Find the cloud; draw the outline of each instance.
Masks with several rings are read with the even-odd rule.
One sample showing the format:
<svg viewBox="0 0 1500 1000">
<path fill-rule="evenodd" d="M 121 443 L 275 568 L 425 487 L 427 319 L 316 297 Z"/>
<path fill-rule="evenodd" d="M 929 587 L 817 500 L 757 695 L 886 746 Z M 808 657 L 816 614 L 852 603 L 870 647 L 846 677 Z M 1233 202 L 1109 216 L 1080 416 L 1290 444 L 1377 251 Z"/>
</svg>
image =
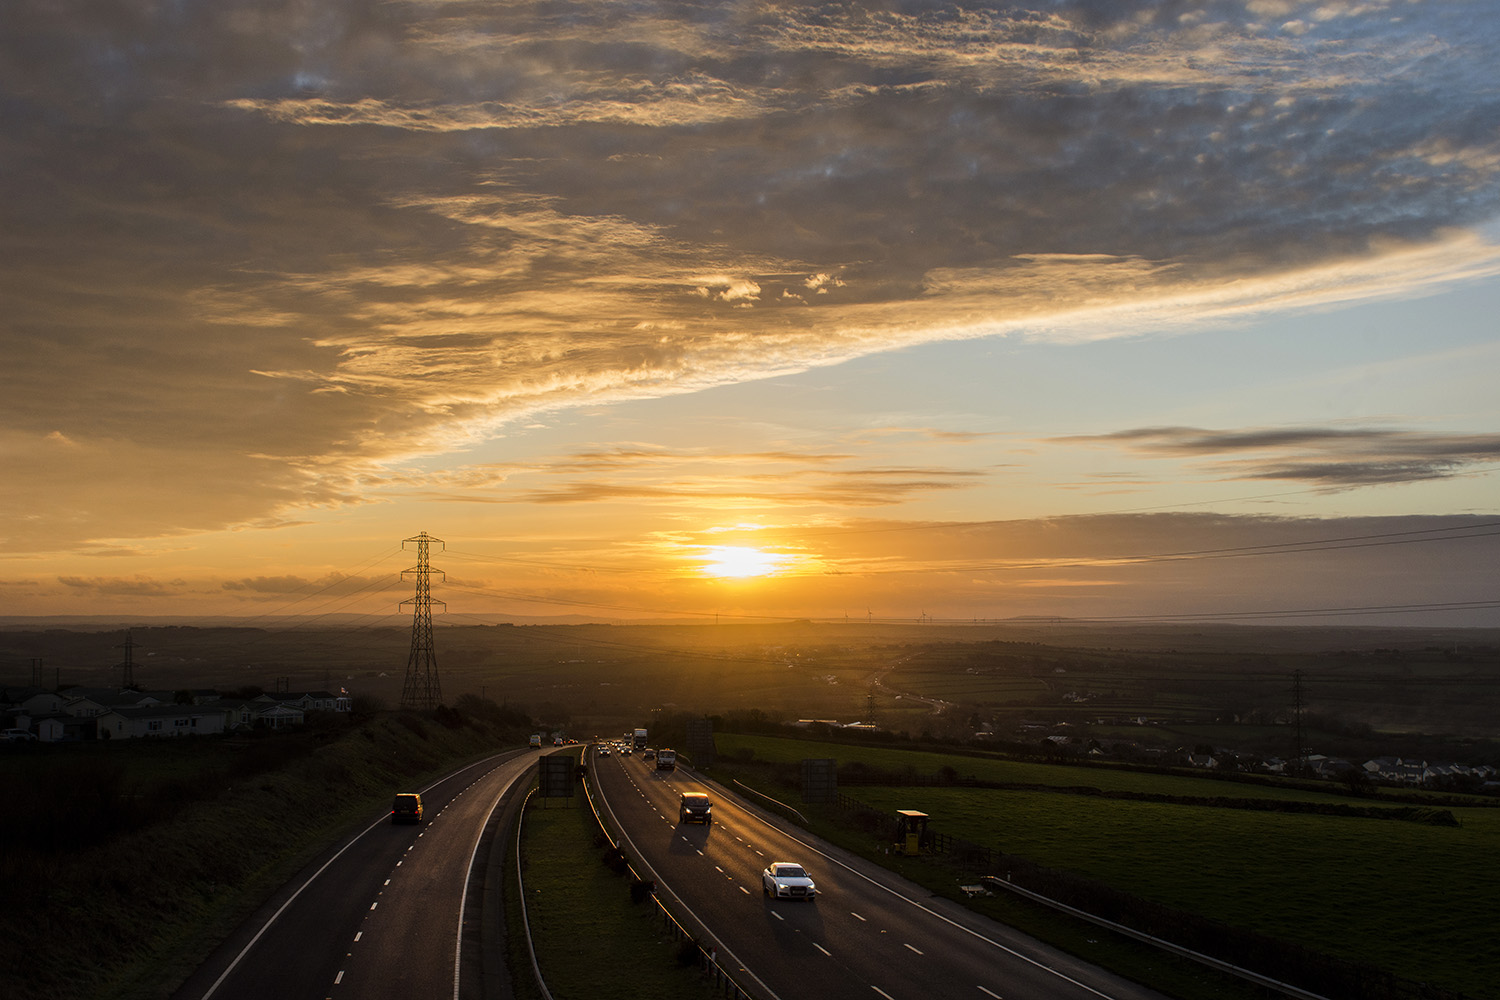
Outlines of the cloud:
<svg viewBox="0 0 1500 1000">
<path fill-rule="evenodd" d="M 644 481 L 594 479 L 574 481 L 561 486 L 519 491 L 510 496 L 507 502 L 544 504 L 605 503 L 625 502 L 663 506 L 709 507 L 726 510 L 740 507 L 779 508 L 826 506 L 845 508 L 889 505 L 937 491 L 961 489 L 982 474 L 971 470 L 883 468 L 820 471 L 816 473 L 795 471 L 703 476 L 685 473 L 672 476 L 659 471 Z"/>
<path fill-rule="evenodd" d="M 161 581 L 139 576 L 134 578 L 78 577 L 59 577 L 59 583 L 76 592 L 82 592 L 92 597 L 106 598 L 125 597 L 172 597 L 180 594 L 189 586 L 182 580 Z"/>
<path fill-rule="evenodd" d="M 1113 446 L 1151 457 L 1217 460 L 1201 463 L 1208 472 L 1234 479 L 1292 480 L 1339 487 L 1350 487 L 1443 478 L 1460 475 L 1500 460 L 1500 435 L 1428 434 L 1401 430 L 1315 427 L 1259 428 L 1232 431 L 1182 427 L 1130 429 L 1101 435 L 1068 436 L 1051 439 L 1058 444 Z"/>
<path fill-rule="evenodd" d="M 592 3 L 477 5 L 254 4 L 239 0 L 150 11 L 16 0 L 0 43 L 8 198 L 0 208 L 5 366 L 0 422 L 6 458 L 45 472 L 0 489 L 0 549 L 42 551 L 289 520 L 312 510 L 367 503 L 411 459 L 463 450 L 545 412 L 734 384 L 939 339 L 992 336 L 1077 340 L 1128 336 L 1430 289 L 1500 273 L 1500 249 L 1473 230 L 1500 212 L 1500 96 L 1493 87 L 1500 18 L 1485 5 L 1214 3 L 1201 20 L 1153 3 L 1057 3 L 1040 12 L 965 3 L 918 11 L 793 4 L 670 6 Z M 1280 470 L 1324 482 L 1336 471 L 1305 464 Z"/>
</svg>

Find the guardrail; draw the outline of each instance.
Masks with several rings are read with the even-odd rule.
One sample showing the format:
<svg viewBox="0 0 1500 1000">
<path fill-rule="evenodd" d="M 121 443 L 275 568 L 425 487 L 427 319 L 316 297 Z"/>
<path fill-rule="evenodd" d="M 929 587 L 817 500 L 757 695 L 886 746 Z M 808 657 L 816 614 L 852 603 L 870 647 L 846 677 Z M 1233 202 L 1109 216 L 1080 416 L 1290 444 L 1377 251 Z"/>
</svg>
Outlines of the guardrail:
<svg viewBox="0 0 1500 1000">
<path fill-rule="evenodd" d="M 790 818 L 794 818 L 804 827 L 808 826 L 808 821 L 804 815 L 793 807 L 746 785 L 738 779 L 733 779 L 733 783 L 743 791 L 766 801 L 786 813 Z"/>
<path fill-rule="evenodd" d="M 1172 953 L 1299 1000 L 1329 1000 L 1325 996 L 1302 989 L 1296 986 L 1193 950 L 1097 916 L 1013 884 L 1008 879 L 995 876 L 985 876 L 980 881 L 986 885 L 1011 892 L 1074 917 Z"/>
</svg>

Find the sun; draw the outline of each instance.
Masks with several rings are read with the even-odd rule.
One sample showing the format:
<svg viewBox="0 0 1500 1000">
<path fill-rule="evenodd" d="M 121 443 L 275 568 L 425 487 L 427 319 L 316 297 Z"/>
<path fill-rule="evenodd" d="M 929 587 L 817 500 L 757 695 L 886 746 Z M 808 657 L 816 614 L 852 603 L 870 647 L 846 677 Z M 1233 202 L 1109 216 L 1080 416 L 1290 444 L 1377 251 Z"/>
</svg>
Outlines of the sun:
<svg viewBox="0 0 1500 1000">
<path fill-rule="evenodd" d="M 784 561 L 783 557 L 751 547 L 721 546 L 710 546 L 705 549 L 704 556 L 710 561 L 701 568 L 705 575 L 722 578 L 745 578 L 772 575 Z"/>
</svg>

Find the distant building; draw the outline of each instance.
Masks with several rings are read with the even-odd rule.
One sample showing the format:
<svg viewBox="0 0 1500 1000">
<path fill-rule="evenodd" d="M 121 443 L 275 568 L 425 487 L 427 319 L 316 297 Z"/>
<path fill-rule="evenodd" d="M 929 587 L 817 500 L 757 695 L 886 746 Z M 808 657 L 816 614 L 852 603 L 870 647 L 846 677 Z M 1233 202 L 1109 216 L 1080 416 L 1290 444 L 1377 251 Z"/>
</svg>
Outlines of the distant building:
<svg viewBox="0 0 1500 1000">
<path fill-rule="evenodd" d="M 225 714 L 192 705 L 147 705 L 112 709 L 95 718 L 99 739 L 172 738 L 193 735 L 216 735 L 225 732 Z"/>
</svg>

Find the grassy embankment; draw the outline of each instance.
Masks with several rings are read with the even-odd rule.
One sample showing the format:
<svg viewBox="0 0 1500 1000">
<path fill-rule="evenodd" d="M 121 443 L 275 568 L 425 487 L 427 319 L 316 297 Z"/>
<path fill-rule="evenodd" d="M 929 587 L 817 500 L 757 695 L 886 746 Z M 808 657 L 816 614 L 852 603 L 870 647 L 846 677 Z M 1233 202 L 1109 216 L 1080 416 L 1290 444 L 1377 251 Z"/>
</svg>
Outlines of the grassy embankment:
<svg viewBox="0 0 1500 1000">
<path fill-rule="evenodd" d="M 408 714 L 386 714 L 354 726 L 257 738 L 245 746 L 209 739 L 45 747 L 34 753 L 8 755 L 0 775 L 0 800 L 7 803 L 0 825 L 0 881 L 7 893 L 0 915 L 0 995 L 10 1000 L 130 1000 L 165 997 L 235 925 L 315 855 L 387 806 L 393 789 L 418 785 L 460 763 L 524 739 L 481 717 L 446 715 L 447 725 Z"/>
<path fill-rule="evenodd" d="M 1500 808 L 1453 808 L 1459 827 L 1334 815 L 1316 815 L 1116 799 L 1065 792 L 1078 786 L 1176 796 L 1289 799 L 1351 804 L 1347 797 L 1189 777 L 1025 763 L 720 733 L 717 739 L 725 776 L 736 772 L 735 756 L 786 764 L 808 757 L 832 757 L 883 771 L 932 775 L 946 767 L 985 780 L 1052 786 L 1056 791 L 934 787 L 847 787 L 843 791 L 879 810 L 916 809 L 930 813 L 932 828 L 1055 869 L 1072 872 L 1132 895 L 1344 959 L 1479 997 L 1500 997 L 1500 955 L 1492 945 L 1500 931 L 1500 872 L 1489 862 L 1500 848 Z M 872 855 L 885 850 L 878 838 L 842 827 L 836 807 L 798 807 L 850 848 Z M 896 864 L 952 896 L 959 876 L 941 864 L 904 859 Z M 1090 930 L 1068 947 L 1089 958 L 1099 934 Z M 770 787 L 770 794 L 796 794 L 786 787 Z M 784 781 L 763 770 L 759 781 Z"/>
<path fill-rule="evenodd" d="M 632 901 L 630 873 L 607 866 L 603 860 L 607 846 L 581 789 L 571 800 L 533 800 L 520 822 L 527 912 L 542 974 L 553 997 L 559 1000 L 606 997 L 616 1000 L 700 1000 L 711 993 L 696 964 L 685 965 L 678 961 L 679 943 L 663 929 L 651 900 Z M 512 928 L 509 959 L 516 995 L 527 1000 L 539 997 L 524 941 L 514 880 L 509 880 L 508 925 Z"/>
</svg>

